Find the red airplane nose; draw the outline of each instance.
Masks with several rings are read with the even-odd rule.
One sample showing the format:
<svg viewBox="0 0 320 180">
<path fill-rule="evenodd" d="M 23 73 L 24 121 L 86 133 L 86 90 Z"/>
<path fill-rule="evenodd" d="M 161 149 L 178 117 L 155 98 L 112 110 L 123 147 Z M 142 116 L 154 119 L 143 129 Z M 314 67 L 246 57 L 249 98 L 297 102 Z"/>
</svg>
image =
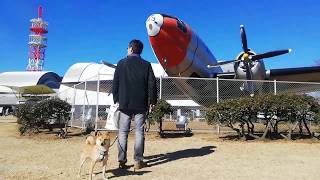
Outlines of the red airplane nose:
<svg viewBox="0 0 320 180">
<path fill-rule="evenodd" d="M 147 28 L 150 42 L 156 56 L 161 64 L 164 68 L 168 68 L 176 66 L 180 64 L 183 60 L 186 55 L 188 46 L 190 42 L 192 34 L 190 27 L 181 21 L 177 18 L 165 15 L 155 14 L 149 17 L 146 23 Z"/>
</svg>

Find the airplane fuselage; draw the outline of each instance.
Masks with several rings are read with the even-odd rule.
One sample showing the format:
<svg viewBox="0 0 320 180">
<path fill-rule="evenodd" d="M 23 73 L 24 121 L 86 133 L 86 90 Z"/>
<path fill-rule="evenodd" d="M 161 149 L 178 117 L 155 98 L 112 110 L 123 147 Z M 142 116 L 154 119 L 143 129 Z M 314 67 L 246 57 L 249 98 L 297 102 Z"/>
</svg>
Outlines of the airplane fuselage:
<svg viewBox="0 0 320 180">
<path fill-rule="evenodd" d="M 149 17 L 146 23 L 147 28 L 150 42 L 153 49 L 154 53 L 165 70 L 169 76 L 194 77 L 205 77 L 210 78 L 215 76 L 218 72 L 222 72 L 222 69 L 220 67 L 210 68 L 207 67 L 208 64 L 213 64 L 217 62 L 215 57 L 199 37 L 193 32 L 189 26 L 177 18 L 166 15 L 154 14 Z"/>
</svg>

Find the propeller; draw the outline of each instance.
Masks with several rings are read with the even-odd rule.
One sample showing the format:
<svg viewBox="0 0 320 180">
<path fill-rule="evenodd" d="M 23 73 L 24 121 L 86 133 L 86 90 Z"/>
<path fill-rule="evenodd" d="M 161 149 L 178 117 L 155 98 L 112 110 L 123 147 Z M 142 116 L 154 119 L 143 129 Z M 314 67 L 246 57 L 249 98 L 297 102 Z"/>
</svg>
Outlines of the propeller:
<svg viewBox="0 0 320 180">
<path fill-rule="evenodd" d="M 284 49 L 286 50 L 282 50 L 272 51 L 260 54 L 249 56 L 250 60 L 254 61 L 257 60 L 265 58 L 268 58 L 281 55 L 291 52 L 291 49 Z"/>
<path fill-rule="evenodd" d="M 101 60 L 101 63 L 107 66 L 112 68 L 116 68 L 116 65 L 110 63 L 104 60 Z"/>
<path fill-rule="evenodd" d="M 222 65 L 231 63 L 243 61 L 241 60 L 225 60 L 227 61 L 222 61 L 217 63 L 213 65 L 207 65 L 208 68 L 217 67 Z"/>
<path fill-rule="evenodd" d="M 240 33 L 242 45 L 243 50 L 246 54 L 249 50 L 250 52 L 250 49 L 248 49 L 247 40 L 246 33 L 244 27 L 244 25 L 240 25 Z"/>
<path fill-rule="evenodd" d="M 242 25 L 240 25 L 240 33 L 242 46 L 243 52 L 239 57 L 239 59 L 223 61 L 212 65 L 207 65 L 208 69 L 209 68 L 215 67 L 231 63 L 243 62 L 244 67 L 246 72 L 246 79 L 251 80 L 253 79 L 253 74 L 251 69 L 252 67 L 253 62 L 262 59 L 268 58 L 285 54 L 291 52 L 291 49 L 287 49 L 281 50 L 272 51 L 264 53 L 258 54 L 253 53 L 248 47 L 247 38 L 244 26 Z"/>
</svg>

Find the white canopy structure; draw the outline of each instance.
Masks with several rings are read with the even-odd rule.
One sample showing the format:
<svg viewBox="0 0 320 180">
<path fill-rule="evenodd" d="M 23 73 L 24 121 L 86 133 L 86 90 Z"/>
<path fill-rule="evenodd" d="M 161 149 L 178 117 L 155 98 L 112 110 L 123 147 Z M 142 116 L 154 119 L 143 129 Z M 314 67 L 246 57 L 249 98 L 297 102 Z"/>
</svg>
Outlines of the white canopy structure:
<svg viewBox="0 0 320 180">
<path fill-rule="evenodd" d="M 101 105 L 109 105 L 113 104 L 113 100 L 112 96 L 111 91 L 113 76 L 115 69 L 106 65 L 94 63 L 77 63 L 73 65 L 68 69 L 63 78 L 61 84 L 59 91 L 59 97 L 64 100 L 65 100 L 71 104 L 78 105 L 94 105 L 98 103 Z M 153 70 L 156 77 L 166 76 L 164 71 L 160 64 L 151 63 Z M 99 102 L 97 102 L 97 83 L 99 79 Z"/>
<path fill-rule="evenodd" d="M 99 88 L 110 84 L 106 84 L 102 83 L 107 81 L 112 82 L 114 70 L 115 69 L 102 64 L 92 63 L 76 63 L 69 68 L 63 77 L 59 91 L 59 97 L 64 100 L 65 100 L 71 104 L 76 105 L 93 105 L 97 104 L 97 90 L 98 78 L 101 83 Z M 109 105 L 113 102 L 112 96 L 113 95 L 109 96 L 108 92 L 99 89 L 99 105 Z"/>
<path fill-rule="evenodd" d="M 25 100 L 20 95 L 26 94 L 30 95 L 31 94 L 46 94 L 53 93 L 58 90 L 60 86 L 61 78 L 57 73 L 41 71 L 37 72 L 27 71 L 25 72 L 6 72 L 0 73 L 0 105 L 1 109 L 0 114 L 4 114 L 3 113 L 4 108 L 8 109 L 20 103 L 21 100 Z"/>
</svg>

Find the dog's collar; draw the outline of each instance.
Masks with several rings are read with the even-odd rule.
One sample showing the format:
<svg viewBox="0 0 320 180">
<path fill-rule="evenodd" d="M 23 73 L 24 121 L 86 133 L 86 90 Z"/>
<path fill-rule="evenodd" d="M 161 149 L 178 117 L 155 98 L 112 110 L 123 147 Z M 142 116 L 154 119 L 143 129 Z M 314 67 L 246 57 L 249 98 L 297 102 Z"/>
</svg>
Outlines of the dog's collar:
<svg viewBox="0 0 320 180">
<path fill-rule="evenodd" d="M 102 146 L 98 146 L 97 149 L 98 147 L 99 156 L 99 160 L 103 160 L 106 155 L 107 155 L 108 151 L 106 150 L 107 149 Z"/>
</svg>

